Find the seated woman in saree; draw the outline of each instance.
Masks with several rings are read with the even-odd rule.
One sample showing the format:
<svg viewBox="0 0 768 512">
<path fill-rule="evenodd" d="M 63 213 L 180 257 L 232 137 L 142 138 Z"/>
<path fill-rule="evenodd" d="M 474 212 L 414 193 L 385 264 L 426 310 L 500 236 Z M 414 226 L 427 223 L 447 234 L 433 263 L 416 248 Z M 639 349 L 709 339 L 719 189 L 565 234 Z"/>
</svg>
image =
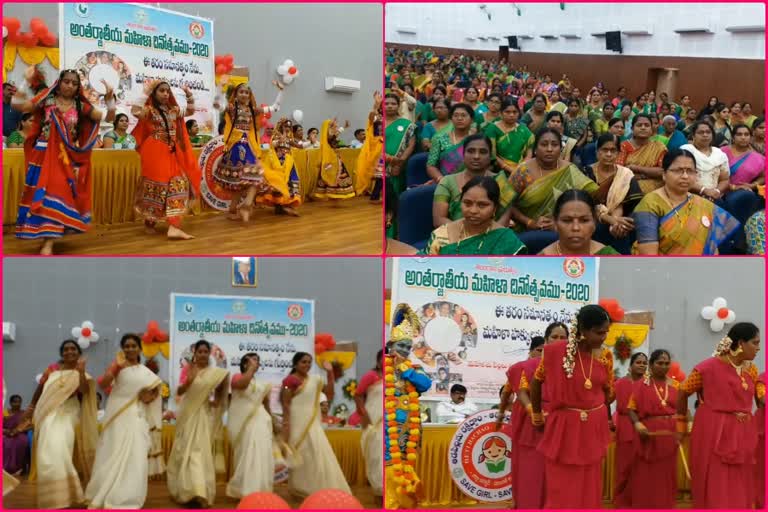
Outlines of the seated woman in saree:
<svg viewBox="0 0 768 512">
<path fill-rule="evenodd" d="M 232 395 L 228 416 L 228 431 L 232 446 L 233 462 L 233 473 L 226 489 L 227 496 L 238 499 L 255 492 L 272 492 L 274 479 L 275 458 L 273 452 L 273 434 L 276 429 L 270 409 L 270 395 L 272 387 L 269 382 L 254 378 L 260 366 L 260 356 L 255 353 L 246 353 L 240 360 L 240 374 L 235 375 L 231 380 Z"/>
<path fill-rule="evenodd" d="M 619 156 L 616 163 L 626 167 L 633 171 L 642 191 L 646 194 L 663 186 L 661 162 L 668 149 L 662 142 L 650 140 L 653 135 L 651 118 L 646 114 L 637 114 L 632 120 L 632 137 L 621 143 Z"/>
<path fill-rule="evenodd" d="M 7 415 L 3 417 L 3 470 L 7 472 L 11 475 L 17 476 L 28 470 L 30 461 L 29 455 L 30 447 L 30 443 L 28 432 L 33 428 L 30 420 L 21 407 L 22 403 L 21 395 L 15 394 L 10 397 L 10 409 Z"/>
<path fill-rule="evenodd" d="M 433 183 L 437 183 L 445 175 L 455 174 L 463 170 L 463 141 L 469 135 L 474 112 L 468 105 L 460 103 L 452 106 L 450 110 L 453 127 L 452 131 L 434 137 L 427 161 L 427 173 Z"/>
<path fill-rule="evenodd" d="M 548 113 L 546 118 L 547 122 L 547 127 L 557 130 L 561 135 L 561 159 L 565 161 L 573 161 L 573 151 L 577 144 L 577 140 L 570 137 L 564 133 L 565 125 L 565 116 L 559 112 L 554 111 Z"/>
<path fill-rule="evenodd" d="M 501 119 L 502 106 L 503 100 L 502 95 L 498 93 L 492 93 L 487 98 L 485 102 L 487 109 L 483 112 L 476 112 L 474 116 L 474 123 L 478 132 L 484 132 L 486 128 L 492 125 Z"/>
<path fill-rule="evenodd" d="M 385 94 L 384 102 L 385 144 L 385 166 L 386 178 L 392 181 L 398 195 L 405 190 L 406 182 L 405 172 L 407 160 L 414 151 L 416 142 L 415 131 L 415 125 L 408 120 L 399 116 L 400 98 L 397 94 Z"/>
<path fill-rule="evenodd" d="M 497 167 L 508 175 L 517 167 L 520 161 L 530 158 L 534 141 L 534 136 L 527 127 L 519 122 L 520 111 L 514 99 L 505 99 L 502 105 L 502 115 L 501 120 L 487 126 L 482 132 L 493 142 L 493 150 L 492 155 L 495 159 Z"/>
<path fill-rule="evenodd" d="M 558 240 L 544 249 L 540 254 L 545 255 L 613 255 L 620 254 L 612 248 L 592 239 L 596 229 L 597 221 L 597 214 L 594 201 L 589 194 L 581 190 L 570 189 L 564 192 L 559 196 L 554 208 L 554 219 L 555 229 L 558 235 Z"/>
<path fill-rule="evenodd" d="M 597 152 L 597 140 L 585 145 L 582 149 L 581 154 L 581 164 L 583 169 L 590 167 L 598 161 Z M 614 117 L 608 123 L 608 132 L 618 137 L 619 141 L 621 141 L 624 135 L 624 123 L 620 118 Z"/>
<path fill-rule="evenodd" d="M 693 509 L 754 509 L 755 450 L 758 442 L 757 426 L 752 412 L 755 406 L 765 407 L 765 383 L 759 380 L 759 370 L 754 362 L 760 350 L 760 329 L 752 322 L 737 322 L 731 327 L 727 335 L 719 341 L 712 356 L 697 364 L 680 386 L 677 403 L 676 428 L 678 442 L 687 431 L 688 400 L 691 395 L 698 394 L 703 397 L 695 413 L 690 440 L 690 463 Z"/>
<path fill-rule="evenodd" d="M 177 417 L 175 437 L 167 466 L 167 483 L 171 498 L 177 503 L 206 508 L 214 504 L 216 493 L 216 471 L 214 461 L 214 439 L 218 430 L 222 429 L 222 415 L 226 407 L 226 399 L 229 381 L 229 374 L 227 370 L 210 365 L 211 344 L 205 340 L 199 340 L 194 346 L 194 354 L 192 362 L 186 367 L 187 372 L 182 374 L 177 391 L 178 396 L 183 397 Z"/>
<path fill-rule="evenodd" d="M 351 494 L 349 486 L 323 429 L 321 421 L 320 406 L 321 396 L 323 392 L 331 401 L 334 394 L 335 377 L 331 364 L 326 361 L 323 366 L 328 377 L 325 384 L 320 376 L 309 374 L 313 362 L 311 354 L 298 352 L 293 356 L 291 373 L 283 380 L 280 396 L 283 413 L 282 437 L 295 454 L 296 465 L 292 468 L 288 484 L 291 494 L 297 497 L 304 497 L 324 489 L 338 489 Z"/>
<path fill-rule="evenodd" d="M 618 136 L 612 133 L 600 135 L 596 143 L 598 159 L 598 163 L 584 168 L 584 174 L 597 183 L 599 188 L 595 196 L 599 222 L 595 235 L 595 239 L 604 244 L 609 245 L 623 254 L 630 254 L 634 230 L 634 221 L 631 216 L 634 209 L 642 198 L 643 194 L 632 171 L 625 167 L 615 164 L 620 145 Z"/>
<path fill-rule="evenodd" d="M 383 430 L 382 426 L 383 418 L 383 348 L 376 353 L 376 365 L 361 378 L 354 397 L 357 411 L 361 419 L 361 427 L 363 432 L 361 436 L 361 447 L 366 466 L 366 474 L 374 495 L 378 497 L 383 496 L 383 460 L 382 456 Z"/>
<path fill-rule="evenodd" d="M 529 253 L 538 253 L 545 247 L 557 240 L 557 234 L 554 230 L 553 211 L 556 199 L 562 191 L 570 189 L 584 190 L 593 196 L 598 189 L 597 184 L 585 176 L 574 164 L 560 159 L 561 149 L 561 132 L 547 127 L 537 133 L 534 145 L 534 158 L 521 164 L 510 177 L 510 182 L 515 191 L 516 199 L 509 208 L 512 219 L 516 224 L 520 239 L 528 248 Z"/>
<path fill-rule="evenodd" d="M 114 126 L 114 130 L 107 132 L 103 137 L 103 149 L 135 149 L 136 145 L 136 141 L 132 134 L 127 132 L 129 125 L 129 120 L 127 115 L 123 113 L 115 115 Z"/>
<path fill-rule="evenodd" d="M 440 98 L 432 100 L 432 110 L 436 118 L 425 125 L 421 132 L 421 147 L 424 152 L 429 152 L 433 137 L 452 131 L 453 127 L 450 117 L 450 102 L 444 98 Z"/>
<path fill-rule="evenodd" d="M 721 149 L 727 158 L 730 170 L 729 187 L 725 194 L 723 207 L 743 223 L 764 204 L 764 200 L 757 195 L 758 187 L 765 184 L 765 157 L 754 151 L 750 144 L 752 133 L 751 129 L 742 123 L 733 127 L 733 143 Z"/>
<path fill-rule="evenodd" d="M 463 255 L 474 254 L 513 255 L 526 253 L 527 249 L 514 232 L 503 224 L 495 222 L 494 218 L 500 207 L 499 203 L 500 195 L 499 186 L 494 178 L 487 176 L 477 176 L 472 178 L 463 186 L 460 198 L 462 218 L 441 226 L 434 230 L 424 250 L 424 254 L 437 255 L 458 254 Z"/>
<path fill-rule="evenodd" d="M 766 157 L 765 144 L 765 117 L 758 117 L 755 121 L 752 126 L 753 133 L 753 137 L 750 145 L 756 151 L 762 155 Z"/>
<path fill-rule="evenodd" d="M 3 470 L 3 479 L 2 483 L 3 491 L 3 496 L 7 495 L 15 489 L 20 484 L 19 480 L 15 478 L 4 469 Z M 5 381 L 3 379 L 3 403 L 5 403 L 6 391 Z M 19 404 L 22 398 L 19 395 Z M 6 448 L 4 446 L 4 457 Z"/>
<path fill-rule="evenodd" d="M 85 495 L 89 508 L 106 509 L 141 509 L 146 501 L 148 479 L 153 476 L 149 472 L 149 461 L 151 457 L 151 431 L 162 428 L 162 400 L 160 396 L 161 380 L 140 361 L 141 341 L 138 335 L 129 333 L 121 337 L 120 344 L 121 350 L 98 382 L 104 390 L 111 388 L 96 452 L 92 477 L 86 489 Z"/>
<path fill-rule="evenodd" d="M 644 196 L 632 215 L 635 222 L 637 242 L 633 248 L 633 253 L 643 255 L 718 255 L 718 246 L 729 240 L 741 224 L 727 212 L 710 201 L 689 192 L 697 176 L 696 159 L 690 151 L 679 149 L 666 154 L 662 162 L 664 186 Z"/>
<path fill-rule="evenodd" d="M 86 485 L 91 476 L 98 434 L 96 416 L 97 411 L 95 383 L 92 377 L 86 373 L 86 360 L 82 357 L 82 348 L 73 340 L 64 340 L 59 349 L 61 360 L 48 367 L 44 372 L 27 410 L 29 414 L 33 414 L 34 429 L 32 468 L 29 479 L 37 482 L 37 509 L 60 509 L 81 506 L 84 502 L 82 481 Z"/>
<path fill-rule="evenodd" d="M 505 173 L 494 174 L 491 170 L 492 142 L 483 134 L 479 133 L 467 137 L 463 143 L 464 170 L 456 174 L 443 177 L 438 184 L 434 194 L 433 211 L 433 226 L 437 228 L 450 222 L 458 220 L 463 217 L 461 206 L 461 193 L 462 189 L 468 181 L 475 177 L 489 176 L 495 179 L 501 192 L 500 199 L 500 207 L 496 213 L 502 224 L 506 224 L 508 220 L 501 219 L 513 197 L 514 192 L 509 184 Z"/>
<path fill-rule="evenodd" d="M 523 116 L 520 122 L 528 127 L 531 132 L 535 134 L 541 129 L 546 126 L 546 116 L 547 98 L 542 94 L 535 94 L 533 101 L 532 106 Z"/>
</svg>

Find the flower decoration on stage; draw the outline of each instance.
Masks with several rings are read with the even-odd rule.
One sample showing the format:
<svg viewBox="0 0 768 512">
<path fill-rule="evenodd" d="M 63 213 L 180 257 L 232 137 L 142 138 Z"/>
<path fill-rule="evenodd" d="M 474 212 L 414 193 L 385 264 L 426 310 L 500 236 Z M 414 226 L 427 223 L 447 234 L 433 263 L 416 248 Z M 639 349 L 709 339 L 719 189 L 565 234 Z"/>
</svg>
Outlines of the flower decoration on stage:
<svg viewBox="0 0 768 512">
<path fill-rule="evenodd" d="M 90 321 L 85 321 L 78 327 L 73 327 L 71 331 L 72 336 L 74 337 L 79 345 L 83 349 L 87 349 L 91 343 L 96 343 L 99 339 L 99 335 L 94 330 L 94 324 Z"/>
<path fill-rule="evenodd" d="M 344 396 L 350 400 L 354 400 L 355 395 L 357 388 L 358 383 L 356 379 L 351 379 L 343 386 Z"/>
<path fill-rule="evenodd" d="M 214 60 L 215 68 L 215 74 L 217 77 L 221 77 L 231 72 L 234 67 L 234 56 L 231 54 L 227 54 L 223 55 L 219 55 L 215 56 Z"/>
<path fill-rule="evenodd" d="M 701 313 L 702 318 L 710 321 L 710 327 L 713 332 L 720 332 L 724 328 L 725 324 L 732 324 L 735 320 L 735 313 L 727 307 L 727 302 L 725 298 L 721 297 L 717 297 L 713 301 L 711 306 L 706 306 L 702 308 Z"/>
<path fill-rule="evenodd" d="M 158 353 L 162 353 L 163 357 L 167 359 L 169 358 L 169 335 L 160 329 L 158 322 L 155 319 L 148 322 L 145 332 L 142 336 L 142 351 L 145 357 L 150 358 L 154 358 Z"/>
<path fill-rule="evenodd" d="M 27 32 L 20 32 L 21 22 L 16 18 L 11 17 L 7 18 L 3 18 L 3 40 L 7 38 L 7 42 L 13 44 L 29 48 L 40 46 L 52 47 L 57 45 L 58 37 L 50 32 L 44 20 L 37 18 L 31 18 L 29 26 L 30 30 Z"/>
<path fill-rule="evenodd" d="M 294 61 L 290 59 L 286 59 L 282 64 L 278 65 L 277 69 L 277 73 L 280 77 L 282 82 L 287 85 L 291 84 L 295 78 L 299 77 L 299 71 Z"/>
<path fill-rule="evenodd" d="M 168 383 L 164 382 L 163 382 L 161 386 L 161 390 L 160 392 L 161 398 L 169 398 L 170 394 L 170 389 Z"/>
<path fill-rule="evenodd" d="M 416 492 L 416 482 L 415 465 L 417 457 L 417 447 L 420 446 L 421 422 L 419 402 L 419 394 L 412 382 L 405 380 L 405 387 L 403 395 L 395 397 L 395 362 L 393 356 L 387 355 L 385 359 L 384 370 L 385 392 L 385 416 L 387 423 L 387 436 L 396 492 L 402 494 L 408 494 Z M 405 454 L 401 452 L 397 418 L 398 414 L 407 417 L 405 424 L 408 434 Z M 398 367 L 399 373 L 404 373 L 412 368 L 412 362 L 407 358 Z"/>
<path fill-rule="evenodd" d="M 612 322 L 620 322 L 623 320 L 625 313 L 624 309 L 621 307 L 617 299 L 613 298 L 605 298 L 607 299 L 602 299 L 597 303 L 607 311 Z"/>
<path fill-rule="evenodd" d="M 315 335 L 315 352 L 316 356 L 326 351 L 331 350 L 335 347 L 336 343 L 335 339 L 332 334 L 328 333 L 319 333 Z"/>
<path fill-rule="evenodd" d="M 613 348 L 614 354 L 617 360 L 623 363 L 629 359 L 632 354 L 632 350 L 633 342 L 626 334 L 622 333 L 621 335 L 616 338 L 615 344 Z"/>
<path fill-rule="evenodd" d="M 303 120 L 303 111 L 298 109 L 293 111 L 292 115 L 293 119 L 296 123 L 301 123 Z"/>
</svg>

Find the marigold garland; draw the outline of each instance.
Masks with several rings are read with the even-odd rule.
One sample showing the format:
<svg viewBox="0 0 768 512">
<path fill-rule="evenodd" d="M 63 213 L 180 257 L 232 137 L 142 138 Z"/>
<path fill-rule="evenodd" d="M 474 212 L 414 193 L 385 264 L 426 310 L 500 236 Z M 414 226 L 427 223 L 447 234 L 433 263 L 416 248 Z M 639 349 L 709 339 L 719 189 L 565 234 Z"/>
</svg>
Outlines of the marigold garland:
<svg viewBox="0 0 768 512">
<path fill-rule="evenodd" d="M 384 377 L 385 383 L 385 408 L 387 424 L 387 437 L 389 441 L 388 445 L 397 493 L 402 494 L 413 494 L 416 489 L 416 476 L 414 468 L 417 458 L 417 450 L 420 440 L 420 422 L 419 395 L 412 383 L 406 381 L 406 394 L 395 398 L 395 370 L 393 357 L 387 356 L 385 360 Z M 400 449 L 396 413 L 398 409 L 408 412 L 407 428 L 409 433 L 406 445 L 406 455 L 404 460 Z M 407 360 L 398 366 L 398 372 L 403 373 L 412 367 L 411 361 Z"/>
</svg>

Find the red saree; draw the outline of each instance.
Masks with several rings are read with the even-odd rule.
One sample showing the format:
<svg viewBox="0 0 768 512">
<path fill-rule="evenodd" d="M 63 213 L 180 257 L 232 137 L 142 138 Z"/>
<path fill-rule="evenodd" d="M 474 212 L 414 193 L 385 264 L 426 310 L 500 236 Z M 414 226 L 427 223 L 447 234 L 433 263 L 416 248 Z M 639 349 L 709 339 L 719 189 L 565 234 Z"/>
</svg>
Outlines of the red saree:
<svg viewBox="0 0 768 512">
<path fill-rule="evenodd" d="M 632 423 L 628 415 L 628 406 L 635 382 L 628 376 L 616 381 L 615 385 L 616 401 L 616 432 L 615 465 L 616 474 L 614 490 L 614 505 L 618 508 L 629 508 L 630 502 L 628 485 L 630 472 L 635 456 L 635 440 L 637 436 Z"/>
<path fill-rule="evenodd" d="M 757 509 L 761 509 L 765 508 L 765 405 L 759 408 L 755 414 L 755 418 L 757 426 L 758 438 L 758 443 L 756 453 L 756 495 L 755 504 Z M 758 381 L 764 385 L 766 380 L 766 375 L 764 371 L 759 377 Z"/>
<path fill-rule="evenodd" d="M 513 473 L 513 486 L 516 508 L 521 509 L 540 509 L 544 507 L 545 499 L 545 459 L 536 448 L 544 435 L 542 431 L 535 429 L 525 409 L 521 406 L 522 411 L 515 425 L 516 436 L 513 453 L 517 453 L 518 472 Z M 520 363 L 520 373 L 525 376 L 525 384 L 531 381 L 540 362 L 540 358 L 533 358 Z M 548 411 L 548 404 L 546 398 L 546 394 L 543 389 L 542 404 L 542 411 Z"/>
</svg>

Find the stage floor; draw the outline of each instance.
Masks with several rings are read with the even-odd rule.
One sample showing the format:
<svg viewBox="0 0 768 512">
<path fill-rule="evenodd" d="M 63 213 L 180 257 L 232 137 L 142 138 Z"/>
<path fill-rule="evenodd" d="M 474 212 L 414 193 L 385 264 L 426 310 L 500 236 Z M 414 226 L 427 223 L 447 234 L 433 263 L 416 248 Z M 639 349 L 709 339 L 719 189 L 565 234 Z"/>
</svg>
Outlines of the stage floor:
<svg viewBox="0 0 768 512">
<path fill-rule="evenodd" d="M 36 505 L 36 489 L 34 483 L 23 480 L 20 485 L 11 493 L 3 497 L 3 509 L 34 509 Z M 147 499 L 143 509 L 162 509 L 183 508 L 171 500 L 166 485 L 166 480 L 149 482 Z M 351 491 L 366 509 L 378 509 L 382 507 L 381 499 L 373 496 L 370 487 L 355 487 Z M 218 482 L 216 500 L 212 508 L 217 509 L 235 509 L 239 501 L 225 496 L 226 482 Z M 302 502 L 290 496 L 286 483 L 275 487 L 275 493 L 282 497 L 295 510 Z"/>
<path fill-rule="evenodd" d="M 56 243 L 55 253 L 61 255 L 303 255 L 311 254 L 338 255 L 380 255 L 383 250 L 383 207 L 381 203 L 373 204 L 365 196 L 341 202 L 308 202 L 300 208 L 301 218 L 275 214 L 272 208 L 255 208 L 248 224 L 230 220 L 223 213 L 205 213 L 184 218 L 183 228 L 196 239 L 184 241 L 168 241 L 164 234 L 146 235 L 142 222 L 95 226 L 85 234 L 69 236 Z M 12 226 L 4 226 L 3 254 L 38 254 L 41 241 L 23 241 L 14 237 Z"/>
</svg>

